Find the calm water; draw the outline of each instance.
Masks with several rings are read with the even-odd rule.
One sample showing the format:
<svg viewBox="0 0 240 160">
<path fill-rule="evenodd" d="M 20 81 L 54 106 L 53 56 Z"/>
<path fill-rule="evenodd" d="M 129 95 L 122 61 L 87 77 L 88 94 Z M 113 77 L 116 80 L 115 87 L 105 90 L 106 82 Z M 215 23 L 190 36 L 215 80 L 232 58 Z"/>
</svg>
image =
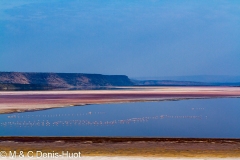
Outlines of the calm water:
<svg viewBox="0 0 240 160">
<path fill-rule="evenodd" d="M 155 102 L 135 103 L 109 104 L 97 105 L 92 105 L 54 109 L 32 112 L 5 114 L 0 115 L 0 136 L 129 136 L 160 137 L 197 137 L 240 138 L 240 98 L 220 98 L 218 99 L 204 99 L 192 100 L 170 101 Z"/>
</svg>

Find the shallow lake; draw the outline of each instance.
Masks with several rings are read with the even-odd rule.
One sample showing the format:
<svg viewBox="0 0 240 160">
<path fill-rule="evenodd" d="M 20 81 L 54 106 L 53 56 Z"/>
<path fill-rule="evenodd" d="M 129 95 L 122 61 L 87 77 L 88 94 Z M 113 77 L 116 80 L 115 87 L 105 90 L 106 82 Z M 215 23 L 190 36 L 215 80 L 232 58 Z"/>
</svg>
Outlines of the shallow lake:
<svg viewBox="0 0 240 160">
<path fill-rule="evenodd" d="M 131 103 L 111 104 L 91 105 L 71 107 L 61 108 L 30 112 L 7 114 L 0 114 L 0 136 L 120 136 L 155 137 L 174 137 L 219 138 L 240 138 L 240 98 L 218 98 L 216 99 L 197 99 L 173 101 L 147 102 Z"/>
</svg>

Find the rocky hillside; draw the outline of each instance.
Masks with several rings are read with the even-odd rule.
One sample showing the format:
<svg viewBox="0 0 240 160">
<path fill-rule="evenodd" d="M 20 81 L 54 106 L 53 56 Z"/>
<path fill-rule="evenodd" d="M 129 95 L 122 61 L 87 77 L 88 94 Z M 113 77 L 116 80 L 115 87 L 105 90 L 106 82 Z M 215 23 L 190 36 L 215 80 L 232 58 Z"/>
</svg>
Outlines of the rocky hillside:
<svg viewBox="0 0 240 160">
<path fill-rule="evenodd" d="M 52 88 L 73 88 L 90 87 L 111 86 L 129 86 L 134 84 L 131 81 L 127 76 L 123 75 L 109 75 L 93 74 L 71 73 L 36 73 L 14 72 L 0 72 L 0 89 L 2 90 L 15 89 L 19 89 L 23 88 L 28 89 L 34 89 L 32 88 L 38 89 L 43 88 L 41 89 Z"/>
</svg>

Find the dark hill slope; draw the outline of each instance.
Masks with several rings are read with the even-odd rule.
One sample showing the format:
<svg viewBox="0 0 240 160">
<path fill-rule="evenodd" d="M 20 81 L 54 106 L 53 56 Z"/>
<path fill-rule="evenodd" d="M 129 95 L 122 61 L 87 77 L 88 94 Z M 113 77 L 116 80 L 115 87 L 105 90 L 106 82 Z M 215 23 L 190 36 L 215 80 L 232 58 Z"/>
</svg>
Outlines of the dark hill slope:
<svg viewBox="0 0 240 160">
<path fill-rule="evenodd" d="M 0 72 L 0 90 L 2 87 L 2 89 L 7 86 L 12 87 L 16 86 L 19 88 L 25 87 L 31 89 L 31 87 L 44 88 L 77 88 L 86 86 L 89 87 L 110 86 L 129 86 L 134 84 L 131 81 L 127 76 L 123 75 L 109 75 L 93 74 L 71 73 L 36 73 L 14 72 Z"/>
</svg>

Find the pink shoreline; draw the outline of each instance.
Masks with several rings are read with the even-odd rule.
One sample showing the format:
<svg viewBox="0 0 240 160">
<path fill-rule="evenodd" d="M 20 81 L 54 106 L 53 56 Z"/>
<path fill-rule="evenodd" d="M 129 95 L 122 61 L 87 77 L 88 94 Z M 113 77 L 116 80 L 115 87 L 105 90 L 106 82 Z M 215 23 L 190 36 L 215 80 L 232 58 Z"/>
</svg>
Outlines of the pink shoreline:
<svg viewBox="0 0 240 160">
<path fill-rule="evenodd" d="M 181 99 L 206 98 L 231 97 L 240 97 L 240 87 L 136 87 L 132 89 L 114 90 L 89 90 L 67 91 L 4 91 L 0 92 L 0 113 L 20 112 L 28 110 L 35 110 L 51 108 L 60 107 L 81 105 L 92 104 L 117 103 L 133 102 L 150 101 L 172 100 Z"/>
</svg>

